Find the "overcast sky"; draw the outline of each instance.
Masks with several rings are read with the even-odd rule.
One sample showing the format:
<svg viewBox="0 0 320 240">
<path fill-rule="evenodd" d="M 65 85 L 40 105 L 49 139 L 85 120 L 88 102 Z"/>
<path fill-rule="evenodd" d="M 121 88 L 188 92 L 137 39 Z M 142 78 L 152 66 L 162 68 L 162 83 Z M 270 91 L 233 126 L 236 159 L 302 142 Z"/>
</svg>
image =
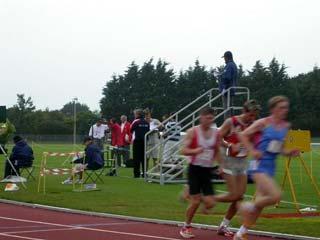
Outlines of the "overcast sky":
<svg viewBox="0 0 320 240">
<path fill-rule="evenodd" d="M 165 59 L 177 71 L 184 69 L 193 64 L 196 59 L 209 67 L 222 65 L 224 61 L 220 58 L 225 50 L 232 50 L 236 63 L 241 64 L 247 69 L 251 68 L 256 60 L 260 59 L 266 64 L 274 57 L 287 65 L 289 74 L 293 75 L 311 70 L 315 65 L 320 63 L 320 0 L 297 0 L 197 0 L 193 1 L 181 0 L 22 0 L 0 0 L 0 105 L 12 106 L 16 101 L 16 93 L 22 93 L 31 96 L 37 108 L 59 109 L 76 95 L 81 102 L 88 104 L 91 109 L 98 109 L 103 86 L 113 73 L 122 73 L 133 59 L 139 64 L 151 57 Z"/>
</svg>

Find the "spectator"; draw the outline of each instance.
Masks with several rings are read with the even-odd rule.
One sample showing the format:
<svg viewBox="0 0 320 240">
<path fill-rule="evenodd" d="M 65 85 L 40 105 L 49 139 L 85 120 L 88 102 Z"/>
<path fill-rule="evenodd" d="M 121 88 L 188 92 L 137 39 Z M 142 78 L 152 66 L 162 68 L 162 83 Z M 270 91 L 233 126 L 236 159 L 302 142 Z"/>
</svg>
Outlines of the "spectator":
<svg viewBox="0 0 320 240">
<path fill-rule="evenodd" d="M 175 154 L 179 151 L 179 146 L 178 142 L 180 141 L 181 133 L 181 126 L 172 118 L 170 118 L 168 122 L 165 125 L 165 129 L 163 137 L 166 139 L 163 152 L 163 162 L 171 162 L 171 160 L 175 158 Z M 170 114 L 171 116 L 174 114 Z"/>
<path fill-rule="evenodd" d="M 237 76 L 238 72 L 237 67 L 234 61 L 233 60 L 233 56 L 231 52 L 230 51 L 226 51 L 223 56 L 222 58 L 224 58 L 226 64 L 222 74 L 220 75 L 219 84 L 219 89 L 221 93 L 223 93 L 228 89 L 231 87 L 236 87 L 237 85 Z M 230 101 L 228 106 L 228 93 L 223 94 L 223 106 L 224 110 L 228 109 L 229 106 L 233 106 L 233 100 L 235 93 L 235 89 L 231 89 L 230 92 Z M 226 111 L 224 114 L 224 118 L 226 119 L 232 115 L 233 115 L 233 109 L 229 110 L 231 111 Z"/>
<path fill-rule="evenodd" d="M 119 146 L 122 148 L 121 155 L 123 158 L 124 165 L 125 164 L 127 164 L 129 160 L 130 154 L 130 145 L 132 137 L 131 135 L 130 128 L 131 124 L 127 121 L 127 116 L 123 115 L 122 115 L 120 119 L 121 121 L 121 126 L 120 141 Z"/>
<path fill-rule="evenodd" d="M 79 178 L 78 183 L 82 183 L 82 176 L 83 172 L 85 169 L 90 170 L 96 170 L 101 169 L 104 165 L 104 160 L 103 160 L 100 148 L 95 144 L 94 143 L 94 139 L 91 137 L 85 137 L 84 140 L 84 145 L 86 146 L 85 151 L 85 157 L 79 158 L 74 161 L 75 165 L 73 169 L 73 175 L 64 181 L 62 184 L 73 184 L 73 180 L 74 180 L 73 176 L 79 175 Z"/>
<path fill-rule="evenodd" d="M 25 140 L 24 140 L 19 136 L 15 136 L 13 139 L 15 145 L 12 150 L 12 152 L 9 158 L 14 167 L 16 171 L 16 174 L 15 172 L 8 160 L 6 161 L 5 166 L 5 172 L 4 177 L 12 176 L 17 174 L 20 175 L 20 173 L 19 169 L 25 167 L 31 167 L 33 163 L 34 157 L 32 148 L 27 144 Z"/>
<path fill-rule="evenodd" d="M 105 120 L 101 119 L 100 119 L 95 123 L 97 124 L 92 125 L 89 132 L 89 136 L 93 138 L 93 141 L 96 146 L 98 146 L 101 152 L 103 159 L 104 153 L 103 155 L 104 147 L 104 140 L 106 132 L 106 131 L 110 130 L 109 129 L 108 125 L 105 124 Z"/>
<path fill-rule="evenodd" d="M 134 177 L 138 179 L 141 175 L 140 168 L 141 165 L 143 175 L 144 177 L 144 162 L 145 140 L 145 134 L 149 131 L 150 127 L 148 122 L 145 119 L 143 114 L 143 110 L 139 109 L 134 110 L 135 119 L 131 126 L 130 132 L 134 135 L 133 140 L 133 150 L 134 172 Z"/>
<path fill-rule="evenodd" d="M 121 164 L 121 158 L 120 153 L 118 147 L 120 146 L 121 142 L 121 128 L 119 124 L 117 122 L 115 118 L 111 118 L 109 122 L 109 127 L 111 131 L 111 146 L 113 146 L 114 147 L 111 152 L 111 158 L 116 160 L 117 166 L 120 166 Z"/>
<path fill-rule="evenodd" d="M 148 153 L 147 158 L 147 163 L 149 162 L 149 158 L 153 160 L 153 163 L 155 166 L 158 159 L 159 153 L 158 149 L 160 141 L 159 136 L 159 127 L 161 126 L 161 122 L 157 119 L 152 118 L 151 113 L 152 112 L 148 109 L 146 109 L 145 112 L 146 120 L 150 125 L 150 131 L 152 131 L 148 137 L 147 147 L 148 151 L 149 149 L 153 149 Z M 147 168 L 148 170 L 148 165 Z"/>
</svg>

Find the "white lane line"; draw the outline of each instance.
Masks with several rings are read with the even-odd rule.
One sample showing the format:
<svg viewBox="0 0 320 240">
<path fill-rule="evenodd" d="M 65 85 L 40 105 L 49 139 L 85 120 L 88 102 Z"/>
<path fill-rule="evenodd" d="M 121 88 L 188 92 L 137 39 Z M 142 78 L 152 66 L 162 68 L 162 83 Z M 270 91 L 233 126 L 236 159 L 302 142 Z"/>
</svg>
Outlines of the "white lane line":
<svg viewBox="0 0 320 240">
<path fill-rule="evenodd" d="M 86 224 L 72 225 L 71 224 L 69 228 L 49 228 L 45 229 L 29 230 L 24 230 L 8 232 L 2 232 L 2 234 L 17 234 L 32 233 L 56 231 L 61 231 L 78 230 L 82 230 L 82 228 L 80 227 L 87 226 L 112 226 L 119 225 L 123 225 L 126 223 L 103 223 L 99 224 Z M 130 223 L 133 224 L 142 224 L 140 223 Z M 42 228 L 46 226 L 41 226 Z"/>
<path fill-rule="evenodd" d="M 143 224 L 141 223 L 143 222 L 113 222 L 109 223 L 101 223 L 83 224 L 69 224 L 72 226 L 78 227 L 76 226 L 85 227 L 104 226 L 122 225 Z M 46 226 L 40 225 L 30 225 L 28 226 L 18 226 L 4 227 L 0 227 L 0 230 L 5 230 L 7 231 L 11 229 L 22 229 L 39 228 L 43 228 Z"/>
<path fill-rule="evenodd" d="M 78 227 L 78 230 L 84 230 L 98 232 L 110 233 L 115 234 L 124 235 L 141 237 L 157 239 L 170 240 L 181 240 L 176 238 L 165 237 L 150 235 L 140 234 L 127 232 L 113 231 L 111 230 L 97 229 L 85 227 Z M 31 220 L 14 218 L 4 217 L 0 216 L 0 219 L 15 221 L 20 222 L 25 222 L 37 224 L 42 224 L 52 226 L 65 227 L 69 228 L 72 227 L 72 226 L 64 224 L 50 223 L 49 222 L 35 221 Z"/>
<path fill-rule="evenodd" d="M 12 235 L 8 234 L 0 233 L 0 236 L 3 236 L 12 238 L 16 238 L 30 240 L 44 240 L 46 239 L 35 238 L 20 236 L 16 235 Z"/>
<path fill-rule="evenodd" d="M 9 234 L 9 235 L 13 234 L 17 234 L 34 233 L 48 232 L 53 231 L 63 231 L 78 230 L 80 229 L 81 231 L 81 228 L 74 227 L 72 228 L 56 228 L 48 229 L 36 230 L 22 231 L 8 232 L 4 232 L 0 234 Z"/>
<path fill-rule="evenodd" d="M 91 224 L 71 224 L 71 226 L 80 227 L 89 227 L 94 226 L 92 227 L 97 226 L 107 226 L 124 225 L 131 225 L 142 224 L 142 222 L 116 222 L 112 223 L 112 222 L 110 223 L 99 223 L 93 224 L 95 223 Z"/>
<path fill-rule="evenodd" d="M 39 227 L 40 228 L 45 226 L 37 225 L 30 225 L 28 226 L 16 226 L 4 227 L 0 227 L 0 231 L 2 229 L 6 230 L 8 229 L 12 229 L 27 228 L 37 228 Z"/>
</svg>

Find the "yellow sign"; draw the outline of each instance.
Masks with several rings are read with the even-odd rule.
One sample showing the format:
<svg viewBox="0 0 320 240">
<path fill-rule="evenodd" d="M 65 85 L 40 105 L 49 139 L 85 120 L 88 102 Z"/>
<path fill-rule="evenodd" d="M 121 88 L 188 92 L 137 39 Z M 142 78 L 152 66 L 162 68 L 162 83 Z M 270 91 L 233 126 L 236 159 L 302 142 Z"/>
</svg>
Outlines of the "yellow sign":
<svg viewBox="0 0 320 240">
<path fill-rule="evenodd" d="M 311 136 L 310 131 L 302 130 L 290 130 L 285 141 L 285 149 L 297 149 L 301 151 L 302 152 L 310 152 L 311 150 Z"/>
</svg>

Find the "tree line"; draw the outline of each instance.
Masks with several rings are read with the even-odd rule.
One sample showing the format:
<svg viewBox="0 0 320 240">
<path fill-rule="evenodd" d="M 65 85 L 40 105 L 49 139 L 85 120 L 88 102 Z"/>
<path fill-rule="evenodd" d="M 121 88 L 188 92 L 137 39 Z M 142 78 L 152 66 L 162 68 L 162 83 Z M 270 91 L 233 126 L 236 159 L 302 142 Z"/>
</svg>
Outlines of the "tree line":
<svg viewBox="0 0 320 240">
<path fill-rule="evenodd" d="M 112 117 L 119 119 L 120 115 L 125 114 L 132 120 L 132 113 L 135 108 L 149 108 L 152 112 L 153 117 L 160 119 L 165 115 L 176 111 L 209 89 L 217 87 L 217 79 L 214 74 L 215 71 L 222 71 L 223 67 L 209 68 L 201 64 L 198 60 L 186 70 L 175 72 L 166 61 L 150 59 L 140 66 L 133 61 L 122 74 L 114 75 L 106 83 L 102 90 L 103 97 L 100 101 L 102 115 L 108 119 Z M 265 65 L 258 61 L 248 72 L 239 64 L 239 85 L 250 88 L 251 98 L 257 99 L 262 105 L 261 117 L 268 113 L 267 102 L 270 97 L 280 94 L 288 96 L 291 102 L 291 109 L 289 117 L 294 129 L 309 129 L 315 137 L 320 135 L 319 121 L 320 117 L 320 70 L 316 67 L 309 72 L 290 77 L 287 72 L 287 68 L 284 64 L 280 64 L 276 59 L 272 59 L 269 64 Z M 16 126 L 16 133 L 44 135 L 54 134 L 59 135 L 73 134 L 73 102 L 66 103 L 60 110 L 37 110 L 31 98 L 18 93 L 16 104 L 8 109 L 7 114 L 10 121 Z M 89 127 L 100 117 L 99 111 L 91 111 L 86 104 L 76 103 L 77 113 L 77 135 L 87 135 Z"/>
<path fill-rule="evenodd" d="M 7 116 L 8 118 L 16 128 L 16 133 L 21 134 L 50 135 L 66 135 L 73 134 L 73 115 L 74 103 L 72 102 L 67 103 L 59 110 L 51 110 L 47 109 L 43 110 L 37 110 L 31 98 L 32 97 L 27 97 L 23 94 L 17 94 L 17 103 L 13 106 L 7 109 Z M 76 115 L 77 123 L 77 134 L 85 135 L 89 132 L 90 125 L 94 123 L 99 118 L 99 114 L 96 112 L 92 112 L 86 104 L 77 103 L 76 102 L 77 117 Z"/>
<path fill-rule="evenodd" d="M 140 66 L 133 62 L 129 65 L 123 74 L 115 75 L 107 82 L 103 89 L 103 97 L 100 102 L 102 113 L 107 116 L 119 116 L 122 114 L 132 115 L 132 111 L 138 107 L 151 109 L 154 117 L 160 119 L 164 115 L 176 111 L 203 93 L 212 88 L 218 87 L 218 80 L 214 74 L 215 71 L 222 72 L 223 66 L 209 68 L 203 65 L 197 60 L 194 65 L 185 70 L 177 73 L 171 68 L 167 62 L 160 59 L 155 62 L 152 58 Z M 248 87 L 250 90 L 251 98 L 257 99 L 262 105 L 261 117 L 265 116 L 268 112 L 267 106 L 267 102 L 270 97 L 281 94 L 289 97 L 291 102 L 291 109 L 289 117 L 294 129 L 306 129 L 311 130 L 313 135 L 320 135 L 320 130 L 318 120 L 320 117 L 320 97 L 319 93 L 320 89 L 320 70 L 317 66 L 309 72 L 290 77 L 287 72 L 287 66 L 281 64 L 274 57 L 268 65 L 263 65 L 261 61 L 257 61 L 250 71 L 243 70 L 243 66 L 239 65 L 239 74 L 238 81 L 240 86 Z"/>
</svg>

